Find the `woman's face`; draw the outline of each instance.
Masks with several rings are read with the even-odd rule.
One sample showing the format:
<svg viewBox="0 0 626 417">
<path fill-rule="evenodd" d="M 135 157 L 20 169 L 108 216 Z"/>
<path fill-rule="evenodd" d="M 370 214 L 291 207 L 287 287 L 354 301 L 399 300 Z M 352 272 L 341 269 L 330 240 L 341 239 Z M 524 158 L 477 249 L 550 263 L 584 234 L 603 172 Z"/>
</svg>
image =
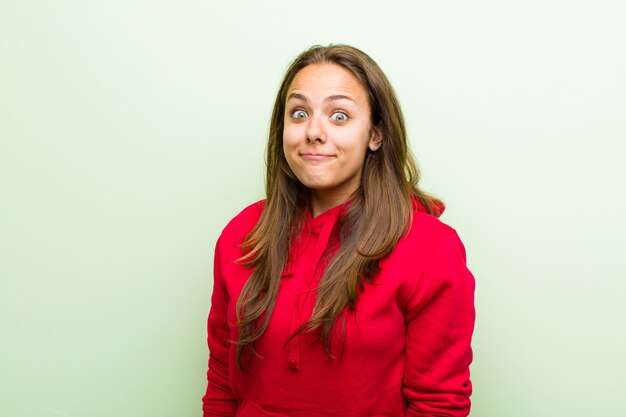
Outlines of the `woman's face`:
<svg viewBox="0 0 626 417">
<path fill-rule="evenodd" d="M 335 64 L 314 64 L 306 67 L 297 73 L 288 89 L 284 116 L 283 149 L 288 164 L 301 183 L 314 191 L 314 197 L 331 200 L 338 204 L 347 200 L 359 186 L 361 178 L 361 171 L 368 148 L 374 151 L 380 146 L 380 133 L 371 126 L 371 113 L 367 92 L 358 80 L 347 70 Z"/>
</svg>

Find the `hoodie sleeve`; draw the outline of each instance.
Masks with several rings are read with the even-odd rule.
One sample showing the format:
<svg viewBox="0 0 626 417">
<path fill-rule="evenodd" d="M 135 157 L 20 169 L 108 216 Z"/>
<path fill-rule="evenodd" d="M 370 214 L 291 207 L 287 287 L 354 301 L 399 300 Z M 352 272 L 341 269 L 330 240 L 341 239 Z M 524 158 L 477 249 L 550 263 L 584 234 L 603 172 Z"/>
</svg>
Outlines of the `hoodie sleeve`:
<svg viewBox="0 0 626 417">
<path fill-rule="evenodd" d="M 408 401 L 406 417 L 466 417 L 470 411 L 470 397 L 472 390 L 470 379 L 469 366 L 472 360 L 472 352 L 470 344 L 474 326 L 475 315 L 474 304 L 474 278 L 466 266 L 465 250 L 455 231 L 451 230 L 438 237 L 429 254 L 421 277 L 409 302 L 407 314 L 406 356 L 403 383 L 403 392 Z"/>
<path fill-rule="evenodd" d="M 208 383 L 206 392 L 202 399 L 203 405 L 203 417 L 216 416 L 224 417 L 235 416 L 237 409 L 237 402 L 230 388 L 229 375 L 229 368 L 230 332 L 227 319 L 227 313 L 229 296 L 221 275 L 220 260 L 220 241 L 218 240 L 215 251 L 214 264 L 214 283 L 210 311 L 208 319 L 208 338 L 209 356 L 207 377 Z"/>
</svg>

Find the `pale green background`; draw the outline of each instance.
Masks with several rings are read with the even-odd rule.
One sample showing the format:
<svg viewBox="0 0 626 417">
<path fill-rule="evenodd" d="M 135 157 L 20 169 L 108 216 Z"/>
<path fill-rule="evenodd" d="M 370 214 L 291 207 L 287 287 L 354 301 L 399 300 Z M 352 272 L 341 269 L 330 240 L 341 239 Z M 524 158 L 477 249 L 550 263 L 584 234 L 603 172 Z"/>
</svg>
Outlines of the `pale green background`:
<svg viewBox="0 0 626 417">
<path fill-rule="evenodd" d="M 626 144 L 626 8 L 624 1 L 502 0 L 353 2 L 329 1 L 78 1 L 0 0 L 0 417 L 199 417 L 206 370 L 205 320 L 209 308 L 213 244 L 225 223 L 244 206 L 262 197 L 264 143 L 274 94 L 287 63 L 301 50 L 315 43 L 346 42 L 362 48 L 378 61 L 398 91 L 426 188 L 444 198 L 449 208 L 442 219 L 457 228 L 466 245 L 471 268 L 477 277 L 473 417 L 623 416 L 626 391 Z"/>
</svg>

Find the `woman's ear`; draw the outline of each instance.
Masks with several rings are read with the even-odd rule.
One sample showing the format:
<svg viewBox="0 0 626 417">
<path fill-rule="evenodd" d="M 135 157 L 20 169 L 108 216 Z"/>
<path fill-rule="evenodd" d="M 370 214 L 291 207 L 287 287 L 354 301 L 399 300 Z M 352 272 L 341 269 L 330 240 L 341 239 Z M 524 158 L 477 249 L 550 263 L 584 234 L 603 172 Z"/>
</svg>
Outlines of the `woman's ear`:
<svg viewBox="0 0 626 417">
<path fill-rule="evenodd" d="M 376 126 L 371 129 L 370 139 L 368 143 L 368 148 L 373 152 L 377 151 L 380 147 L 382 143 L 382 131 L 380 127 L 381 126 Z"/>
</svg>

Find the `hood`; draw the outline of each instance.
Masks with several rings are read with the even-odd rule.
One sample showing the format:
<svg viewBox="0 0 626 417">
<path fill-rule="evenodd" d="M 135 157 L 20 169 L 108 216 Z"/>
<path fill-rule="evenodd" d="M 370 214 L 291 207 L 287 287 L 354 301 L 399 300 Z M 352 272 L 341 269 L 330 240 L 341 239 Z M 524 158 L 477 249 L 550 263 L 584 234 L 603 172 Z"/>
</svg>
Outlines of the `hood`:
<svg viewBox="0 0 626 417">
<path fill-rule="evenodd" d="M 429 202 L 430 206 L 431 215 L 438 218 L 442 215 L 445 209 L 443 202 L 437 199 L 434 199 Z M 413 196 L 412 203 L 413 209 L 418 212 L 428 213 L 425 205 L 421 201 L 414 197 Z"/>
</svg>

